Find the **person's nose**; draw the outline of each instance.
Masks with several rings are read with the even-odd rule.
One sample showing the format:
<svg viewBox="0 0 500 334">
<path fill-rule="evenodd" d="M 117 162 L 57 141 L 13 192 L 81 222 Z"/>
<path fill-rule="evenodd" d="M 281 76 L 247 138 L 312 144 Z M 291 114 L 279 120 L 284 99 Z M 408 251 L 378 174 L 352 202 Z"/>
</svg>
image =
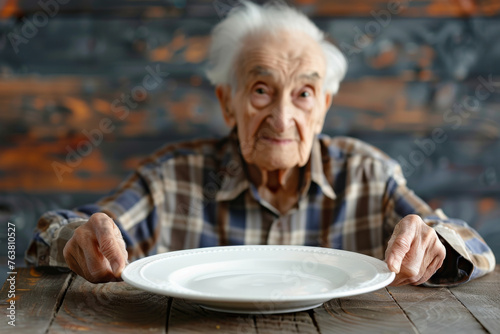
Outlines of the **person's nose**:
<svg viewBox="0 0 500 334">
<path fill-rule="evenodd" d="M 271 117 L 268 118 L 268 120 L 273 129 L 278 133 L 283 133 L 292 126 L 293 122 L 293 112 L 294 108 L 290 97 L 283 95 L 273 107 L 271 113 Z"/>
</svg>

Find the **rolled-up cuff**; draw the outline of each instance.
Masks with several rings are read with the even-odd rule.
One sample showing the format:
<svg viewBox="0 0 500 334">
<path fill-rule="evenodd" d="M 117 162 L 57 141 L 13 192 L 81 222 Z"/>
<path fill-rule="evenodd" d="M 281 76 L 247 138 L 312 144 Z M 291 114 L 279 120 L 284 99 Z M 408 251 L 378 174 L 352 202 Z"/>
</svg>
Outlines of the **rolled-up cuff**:
<svg viewBox="0 0 500 334">
<path fill-rule="evenodd" d="M 52 244 L 50 248 L 49 266 L 67 267 L 63 254 L 63 250 L 67 242 L 71 239 L 73 235 L 75 230 L 88 220 L 81 220 L 79 221 L 74 221 L 63 226 L 56 231 L 54 235 L 54 239 Z"/>
<path fill-rule="evenodd" d="M 423 219 L 427 224 L 435 230 L 446 249 L 446 257 L 440 269 L 423 285 L 431 287 L 454 286 L 466 282 L 484 275 L 494 270 L 495 264 L 495 258 L 491 250 L 477 232 L 472 229 L 464 222 L 460 220 L 437 217 L 433 218 Z"/>
<path fill-rule="evenodd" d="M 436 231 L 441 242 L 445 247 L 446 251 L 446 256 L 441 267 L 436 272 L 428 281 L 423 284 L 423 286 L 430 287 L 439 287 L 448 286 L 446 287 L 455 286 L 467 282 L 471 279 L 474 267 L 472 262 L 463 256 L 455 249 L 449 243 L 438 231 Z"/>
<path fill-rule="evenodd" d="M 69 223 L 57 228 L 50 237 L 49 237 L 42 232 L 38 232 L 35 236 L 27 250 L 25 256 L 25 260 L 28 265 L 38 267 L 48 266 L 55 267 L 68 267 L 63 256 L 63 250 L 66 244 L 73 234 L 76 229 L 87 221 L 86 219 L 80 219 L 76 220 L 73 220 Z"/>
</svg>

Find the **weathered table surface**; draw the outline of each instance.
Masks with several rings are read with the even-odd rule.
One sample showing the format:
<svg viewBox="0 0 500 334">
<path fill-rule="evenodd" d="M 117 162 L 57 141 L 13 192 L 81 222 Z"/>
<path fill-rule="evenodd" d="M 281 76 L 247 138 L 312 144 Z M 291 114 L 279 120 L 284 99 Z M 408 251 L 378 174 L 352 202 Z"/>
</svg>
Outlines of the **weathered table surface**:
<svg viewBox="0 0 500 334">
<path fill-rule="evenodd" d="M 18 268 L 15 277 L 15 297 L 9 299 L 10 281 L 5 282 L 0 293 L 0 333 L 14 332 L 25 333 L 69 333 L 81 331 L 91 333 L 254 333 L 486 333 L 500 333 L 500 264 L 495 272 L 476 280 L 454 288 L 428 288 L 409 286 L 384 288 L 371 293 L 332 300 L 317 308 L 302 312 L 273 315 L 238 315 L 208 311 L 191 302 L 145 292 L 132 287 L 124 282 L 92 285 L 74 274 L 64 273 L 52 273 L 26 268 Z M 9 326 L 9 320 L 11 300 L 15 301 L 15 327 Z"/>
</svg>

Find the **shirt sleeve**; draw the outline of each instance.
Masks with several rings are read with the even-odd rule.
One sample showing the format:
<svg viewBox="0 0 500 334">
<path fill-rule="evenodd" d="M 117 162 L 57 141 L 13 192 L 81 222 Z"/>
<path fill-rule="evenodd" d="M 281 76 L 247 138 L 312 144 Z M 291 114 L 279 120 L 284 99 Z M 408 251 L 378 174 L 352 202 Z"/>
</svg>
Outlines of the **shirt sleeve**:
<svg viewBox="0 0 500 334">
<path fill-rule="evenodd" d="M 386 229 L 386 242 L 391 235 L 395 225 L 404 217 L 409 214 L 417 214 L 431 227 L 436 231 L 440 240 L 446 248 L 446 257 L 441 267 L 423 286 L 451 286 L 463 283 L 486 274 L 494 270 L 496 263 L 494 254 L 479 234 L 465 222 L 461 220 L 448 218 L 440 209 L 433 211 L 426 203 L 407 188 L 405 179 L 399 165 L 396 165 L 388 179 L 386 191 L 385 205 Z"/>
<path fill-rule="evenodd" d="M 63 250 L 68 240 L 72 237 L 75 230 L 89 219 L 92 214 L 102 212 L 111 217 L 120 230 L 125 242 L 129 256 L 129 261 L 148 255 L 155 252 L 155 244 L 159 234 L 158 223 L 155 207 L 157 199 L 153 198 L 152 191 L 152 180 L 151 175 L 144 175 L 140 169 L 124 181 L 114 193 L 93 204 L 81 206 L 73 210 L 60 210 L 50 211 L 41 216 L 37 224 L 31 241 L 25 255 L 25 261 L 31 266 L 46 266 L 67 267 L 63 255 Z"/>
</svg>

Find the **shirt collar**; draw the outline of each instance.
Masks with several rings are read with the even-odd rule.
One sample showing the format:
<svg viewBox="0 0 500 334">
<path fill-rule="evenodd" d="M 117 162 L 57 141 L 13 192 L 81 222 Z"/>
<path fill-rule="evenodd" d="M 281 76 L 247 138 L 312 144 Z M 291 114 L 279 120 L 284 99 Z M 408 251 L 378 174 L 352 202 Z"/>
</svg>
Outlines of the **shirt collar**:
<svg viewBox="0 0 500 334">
<path fill-rule="evenodd" d="M 228 139 L 229 142 L 221 164 L 221 169 L 226 175 L 222 183 L 220 188 L 215 197 L 216 201 L 227 201 L 232 200 L 246 190 L 250 188 L 250 183 L 247 176 L 246 165 L 241 154 L 236 129 L 230 132 Z M 323 157 L 320 140 L 317 136 L 313 142 L 311 156 L 305 167 L 304 178 L 304 192 L 308 191 L 311 181 L 319 186 L 324 195 L 332 199 L 336 198 L 335 192 L 325 176 L 323 162 Z"/>
<path fill-rule="evenodd" d="M 330 183 L 325 175 L 325 167 L 323 163 L 324 160 L 329 160 L 330 158 L 326 149 L 324 153 L 323 153 L 320 140 L 317 136 L 314 140 L 311 152 L 311 156 L 308 164 L 310 165 L 309 171 L 310 173 L 310 178 L 308 181 L 307 172 L 306 174 L 304 182 L 306 182 L 306 189 L 308 189 L 311 181 L 318 185 L 325 196 L 329 197 L 331 199 L 335 199 L 336 195 Z M 325 154 L 328 156 L 323 156 Z"/>
<path fill-rule="evenodd" d="M 228 145 L 226 145 L 226 151 L 223 155 L 221 166 L 221 170 L 225 171 L 225 177 L 218 192 L 216 194 L 215 201 L 227 201 L 232 200 L 249 188 L 250 184 L 247 177 L 246 168 L 243 158 L 241 155 L 236 129 L 233 129 L 228 137 Z"/>
</svg>

